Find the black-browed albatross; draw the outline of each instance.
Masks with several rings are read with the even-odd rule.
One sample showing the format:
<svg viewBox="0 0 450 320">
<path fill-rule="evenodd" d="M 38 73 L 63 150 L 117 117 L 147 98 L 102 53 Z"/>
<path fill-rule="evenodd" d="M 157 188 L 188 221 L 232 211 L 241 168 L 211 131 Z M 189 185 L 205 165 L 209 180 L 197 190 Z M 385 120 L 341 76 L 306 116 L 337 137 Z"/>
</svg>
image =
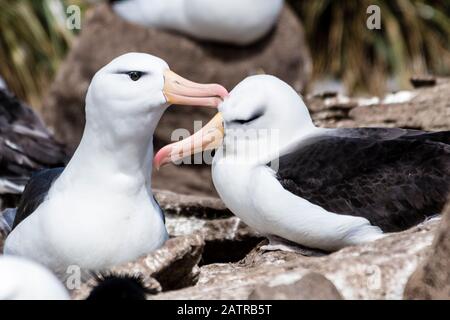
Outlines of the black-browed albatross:
<svg viewBox="0 0 450 320">
<path fill-rule="evenodd" d="M 317 249 L 334 250 L 380 238 L 384 233 L 404 230 L 440 213 L 450 191 L 450 132 L 430 132 L 393 128 L 328 129 L 315 127 L 303 101 L 289 85 L 272 76 L 253 76 L 241 82 L 219 108 L 220 112 L 209 124 L 189 138 L 165 147 L 154 156 L 157 168 L 170 161 L 177 162 L 182 158 L 198 151 L 214 148 L 221 144 L 224 124 L 225 135 L 222 149 L 217 150 L 211 166 L 214 184 L 221 198 L 230 209 L 247 224 L 268 237 L 271 243 L 266 249 L 281 247 L 279 238 Z"/>
<path fill-rule="evenodd" d="M 172 72 L 165 61 L 151 55 L 139 53 L 129 53 L 115 59 L 96 73 L 91 82 L 86 97 L 86 123 L 82 139 L 75 153 L 65 168 L 44 171 L 35 175 L 26 187 L 14 221 L 13 229 L 5 243 L 5 254 L 25 256 L 46 266 L 62 278 L 67 278 L 67 266 L 77 266 L 84 270 L 100 270 L 116 264 L 129 261 L 160 247 L 168 237 L 164 222 L 164 217 L 152 194 L 151 185 L 151 175 L 153 152 L 153 133 L 165 109 L 171 104 L 215 107 L 228 92 L 222 86 L 214 84 L 198 84 L 187 80 Z"/>
</svg>

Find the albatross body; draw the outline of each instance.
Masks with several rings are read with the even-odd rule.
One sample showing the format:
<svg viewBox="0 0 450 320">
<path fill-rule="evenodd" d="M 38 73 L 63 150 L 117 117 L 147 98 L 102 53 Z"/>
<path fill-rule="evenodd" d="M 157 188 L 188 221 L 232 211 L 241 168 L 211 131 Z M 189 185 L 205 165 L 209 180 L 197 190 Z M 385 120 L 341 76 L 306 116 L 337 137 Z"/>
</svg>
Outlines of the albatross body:
<svg viewBox="0 0 450 320">
<path fill-rule="evenodd" d="M 427 132 L 414 130 L 381 128 L 331 129 L 315 127 L 302 100 L 290 86 L 273 76 L 253 76 L 241 82 L 219 108 L 221 112 L 202 130 L 186 140 L 165 147 L 154 157 L 157 167 L 170 161 L 175 162 L 181 158 L 196 152 L 217 147 L 222 141 L 223 124 L 225 132 L 222 148 L 216 151 L 212 166 L 213 182 L 220 196 L 227 206 L 246 223 L 271 239 L 271 248 L 277 248 L 279 237 L 304 246 L 330 251 L 380 238 L 387 232 L 404 230 L 440 213 L 450 192 L 450 132 Z"/>
<path fill-rule="evenodd" d="M 283 6 L 283 0 L 205 0 L 111 0 L 115 12 L 125 20 L 145 26 L 173 30 L 189 35 L 198 39 L 230 43 L 240 45 L 247 45 L 260 39 L 272 29 L 277 20 Z"/>
<path fill-rule="evenodd" d="M 218 85 L 200 85 L 184 79 L 172 72 L 163 60 L 147 54 L 130 53 L 117 58 L 100 70 L 93 78 L 86 97 L 86 124 L 82 139 L 73 157 L 65 168 L 42 171 L 34 175 L 26 187 L 19 205 L 10 234 L 5 243 L 5 254 L 24 256 L 41 263 L 63 278 L 67 276 L 67 267 L 74 265 L 84 270 L 100 270 L 122 262 L 129 261 L 160 247 L 168 237 L 164 222 L 164 216 L 152 194 L 151 185 L 151 175 L 153 151 L 152 140 L 154 130 L 165 109 L 172 103 L 190 105 L 215 106 L 226 93 L 225 89 Z"/>
</svg>

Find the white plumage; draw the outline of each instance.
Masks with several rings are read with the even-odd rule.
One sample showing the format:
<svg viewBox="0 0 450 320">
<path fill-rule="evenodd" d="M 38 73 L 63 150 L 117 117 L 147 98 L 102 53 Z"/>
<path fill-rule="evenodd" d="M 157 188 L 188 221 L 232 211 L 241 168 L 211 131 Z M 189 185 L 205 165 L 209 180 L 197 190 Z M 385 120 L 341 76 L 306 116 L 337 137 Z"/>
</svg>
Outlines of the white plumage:
<svg viewBox="0 0 450 320">
<path fill-rule="evenodd" d="M 244 45 L 257 41 L 269 32 L 276 22 L 283 6 L 284 0 L 207 0 L 124 0 L 114 2 L 113 7 L 115 12 L 126 20 L 145 26 L 174 30 L 204 40 L 209 40 Z"/>
<path fill-rule="evenodd" d="M 265 165 L 293 148 L 298 148 L 302 142 L 323 133 L 325 129 L 315 127 L 303 102 L 296 92 L 287 84 L 272 76 L 256 76 L 248 78 L 239 84 L 230 94 L 230 98 L 219 107 L 224 119 L 225 127 L 224 152 L 217 152 L 212 165 L 212 178 L 217 191 L 228 207 L 247 224 L 262 234 L 269 236 L 277 236 L 309 247 L 327 250 L 334 250 L 379 238 L 383 234 L 379 228 L 371 225 L 368 219 L 346 215 L 339 215 L 326 210 L 285 190 L 276 178 L 276 171 Z M 233 124 L 233 119 L 248 119 L 257 108 L 264 106 L 264 117 L 249 125 L 253 131 L 270 128 L 277 138 L 260 136 L 256 139 L 247 140 L 246 126 Z"/>
</svg>

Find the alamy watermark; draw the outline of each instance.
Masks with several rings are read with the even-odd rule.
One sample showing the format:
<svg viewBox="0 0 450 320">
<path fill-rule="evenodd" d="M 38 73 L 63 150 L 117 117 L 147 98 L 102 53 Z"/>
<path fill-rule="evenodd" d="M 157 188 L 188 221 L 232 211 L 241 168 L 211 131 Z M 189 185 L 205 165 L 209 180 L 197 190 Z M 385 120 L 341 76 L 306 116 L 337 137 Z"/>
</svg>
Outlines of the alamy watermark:
<svg viewBox="0 0 450 320">
<path fill-rule="evenodd" d="M 190 144 L 186 143 L 173 146 L 170 159 L 172 163 L 178 165 L 182 164 L 193 165 L 212 164 L 215 157 L 226 160 L 230 163 L 241 165 L 259 163 L 267 163 L 273 170 L 277 171 L 278 167 L 280 152 L 283 146 L 281 142 L 279 129 L 244 129 L 241 128 L 237 129 L 227 129 L 224 137 L 218 130 L 216 134 L 210 132 L 202 136 L 194 136 Z M 173 131 L 171 137 L 171 141 L 176 143 L 190 137 L 191 134 L 188 129 L 180 128 Z M 199 130 L 202 126 L 202 121 L 194 121 L 194 131 Z"/>
<path fill-rule="evenodd" d="M 371 5 L 367 7 L 366 13 L 370 15 L 369 16 L 366 21 L 366 25 L 369 30 L 373 30 L 377 29 L 377 30 L 381 29 L 381 8 L 377 5 Z"/>
<path fill-rule="evenodd" d="M 67 29 L 72 30 L 80 30 L 81 28 L 81 10 L 79 6 L 75 5 L 71 5 L 67 7 L 66 12 L 67 15 L 66 20 L 66 25 Z"/>
</svg>

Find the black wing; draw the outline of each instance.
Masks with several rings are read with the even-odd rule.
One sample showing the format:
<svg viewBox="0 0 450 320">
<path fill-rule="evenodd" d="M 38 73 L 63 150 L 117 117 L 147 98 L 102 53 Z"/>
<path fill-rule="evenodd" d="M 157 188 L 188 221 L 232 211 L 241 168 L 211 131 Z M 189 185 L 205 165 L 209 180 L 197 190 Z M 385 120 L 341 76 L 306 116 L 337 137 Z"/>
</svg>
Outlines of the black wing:
<svg viewBox="0 0 450 320">
<path fill-rule="evenodd" d="M 53 183 L 60 175 L 63 172 L 64 168 L 55 168 L 51 169 L 42 170 L 32 175 L 32 176 L 27 184 L 21 197 L 12 228 L 13 229 L 21 222 L 33 213 L 36 209 L 45 199 L 47 195 L 49 190 Z"/>
<path fill-rule="evenodd" d="M 406 229 L 423 221 L 426 217 L 440 213 L 450 192 L 450 131 L 433 133 L 413 130 L 378 128 L 361 128 L 357 129 L 335 129 L 301 146 L 295 151 L 281 157 L 277 177 L 283 187 L 296 195 L 322 207 L 331 212 L 365 217 L 374 225 L 379 226 L 383 231 L 392 232 Z"/>
</svg>

